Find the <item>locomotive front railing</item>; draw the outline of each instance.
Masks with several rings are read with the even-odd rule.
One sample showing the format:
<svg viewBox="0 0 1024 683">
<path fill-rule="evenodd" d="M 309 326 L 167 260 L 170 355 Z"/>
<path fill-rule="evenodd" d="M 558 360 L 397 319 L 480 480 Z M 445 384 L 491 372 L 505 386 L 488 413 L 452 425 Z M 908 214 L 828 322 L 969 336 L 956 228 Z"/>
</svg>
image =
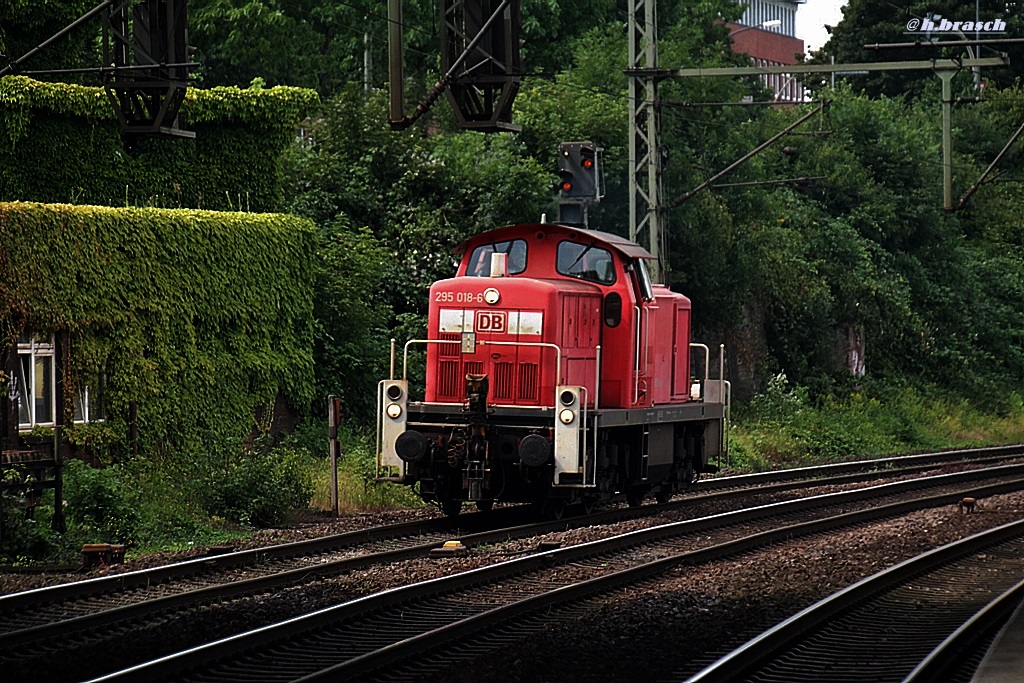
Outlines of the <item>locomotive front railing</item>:
<svg viewBox="0 0 1024 683">
<path fill-rule="evenodd" d="M 587 404 L 589 400 L 588 389 L 584 386 L 580 386 L 581 405 L 580 440 L 583 446 L 578 455 L 577 465 L 582 471 L 584 487 L 596 487 L 596 462 L 598 446 L 598 421 L 599 417 L 597 396 L 594 397 L 595 404 L 592 417 L 592 425 L 588 417 Z M 593 438 L 593 449 L 594 467 L 588 467 L 587 441 L 591 434 Z M 597 349 L 600 358 L 600 348 L 598 344 Z"/>
<path fill-rule="evenodd" d="M 553 343 L 537 342 L 508 342 L 481 340 L 476 343 L 481 345 L 502 346 L 544 347 L 554 349 L 556 353 L 556 386 L 562 383 L 561 368 L 561 350 L 559 346 Z"/>
<path fill-rule="evenodd" d="M 482 346 L 508 346 L 539 347 L 552 348 L 556 354 L 556 364 L 555 387 L 562 382 L 561 371 L 561 349 L 557 344 L 540 342 L 505 342 L 499 341 L 477 340 L 474 344 Z M 414 344 L 461 344 L 460 340 L 408 340 L 404 346 L 403 357 L 403 368 L 402 379 L 407 380 L 408 360 L 409 347 Z M 392 379 L 394 379 L 394 344 L 392 350 Z"/>
<path fill-rule="evenodd" d="M 707 382 L 709 378 L 710 355 L 710 351 L 708 346 L 702 343 L 690 343 L 690 349 L 702 349 L 704 352 L 704 376 L 703 381 Z"/>
<path fill-rule="evenodd" d="M 721 385 L 710 398 L 711 402 L 723 404 L 723 418 L 722 433 L 720 434 L 719 449 L 720 454 L 724 454 L 727 459 L 727 464 L 731 464 L 729 457 L 731 445 L 731 382 L 724 379 L 725 365 L 725 345 L 720 343 L 719 354 L 719 380 L 713 380 Z M 690 343 L 691 350 L 703 350 L 704 362 L 700 401 L 708 401 L 708 386 L 711 381 L 710 376 L 710 350 L 707 345 L 700 343 Z M 695 396 L 691 390 L 691 397 Z"/>
</svg>

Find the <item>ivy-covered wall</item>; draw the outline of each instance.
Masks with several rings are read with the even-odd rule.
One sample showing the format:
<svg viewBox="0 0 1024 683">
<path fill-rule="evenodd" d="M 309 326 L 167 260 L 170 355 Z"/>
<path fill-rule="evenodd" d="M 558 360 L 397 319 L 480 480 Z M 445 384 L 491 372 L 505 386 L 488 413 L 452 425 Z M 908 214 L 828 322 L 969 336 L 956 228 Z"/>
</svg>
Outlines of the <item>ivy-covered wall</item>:
<svg viewBox="0 0 1024 683">
<path fill-rule="evenodd" d="M 106 431 L 125 441 L 130 404 L 137 401 L 140 442 L 145 452 L 193 447 L 212 438 L 239 438 L 253 431 L 256 409 L 269 407 L 280 393 L 293 408 L 305 409 L 313 394 L 312 333 L 312 277 L 317 234 L 310 221 L 286 215 L 147 208 L 115 208 L 14 202 L 0 204 L 0 341 L 14 343 L 19 332 L 69 332 L 71 361 L 65 386 L 95 383 L 105 375 Z M 72 393 L 67 391 L 63 414 L 70 416 Z"/>
<path fill-rule="evenodd" d="M 300 122 L 314 110 L 320 100 L 314 91 L 290 87 L 243 90 L 229 86 L 205 90 L 189 89 L 182 110 L 187 130 L 196 131 L 196 139 L 142 139 L 129 152 L 123 143 L 113 107 L 101 88 L 35 81 L 25 77 L 11 76 L 0 79 L 0 201 L 28 201 L 115 206 L 147 206 L 218 210 L 279 211 L 282 203 L 280 156 L 285 147 L 293 141 Z"/>
</svg>

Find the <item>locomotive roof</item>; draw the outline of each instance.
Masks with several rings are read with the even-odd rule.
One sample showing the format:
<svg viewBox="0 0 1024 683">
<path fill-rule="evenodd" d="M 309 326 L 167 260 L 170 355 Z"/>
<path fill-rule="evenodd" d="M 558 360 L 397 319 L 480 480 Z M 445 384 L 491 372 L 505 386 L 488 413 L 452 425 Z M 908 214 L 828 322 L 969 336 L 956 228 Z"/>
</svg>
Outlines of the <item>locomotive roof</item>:
<svg viewBox="0 0 1024 683">
<path fill-rule="evenodd" d="M 576 233 L 585 239 L 590 239 L 617 251 L 628 258 L 654 259 L 654 257 L 644 248 L 638 244 L 626 238 L 611 233 L 556 224 L 524 224 L 507 226 L 479 234 L 467 240 L 454 249 L 452 253 L 463 254 L 471 243 L 485 243 L 507 239 L 506 233 L 516 233 L 521 232 L 525 229 L 539 229 L 551 232 L 555 229 L 568 235 Z"/>
</svg>

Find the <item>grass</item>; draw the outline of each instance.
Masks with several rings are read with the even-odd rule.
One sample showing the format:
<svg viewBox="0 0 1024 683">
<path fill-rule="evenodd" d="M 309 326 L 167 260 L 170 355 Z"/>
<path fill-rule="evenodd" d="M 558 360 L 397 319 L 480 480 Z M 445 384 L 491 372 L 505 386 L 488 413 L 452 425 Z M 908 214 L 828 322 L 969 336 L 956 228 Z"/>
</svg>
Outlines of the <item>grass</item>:
<svg viewBox="0 0 1024 683">
<path fill-rule="evenodd" d="M 372 473 L 354 471 L 347 463 L 341 463 L 338 474 L 338 489 L 339 513 L 343 515 L 369 511 L 377 511 L 399 507 L 420 507 L 425 503 L 407 486 L 373 481 Z M 331 510 L 331 489 L 330 460 L 326 459 L 319 462 L 314 471 L 314 492 L 309 505 L 312 510 Z"/>
<path fill-rule="evenodd" d="M 734 410 L 729 470 L 756 471 L 827 463 L 888 454 L 1024 442 L 1024 406 L 1019 396 L 1011 395 L 1000 412 L 985 411 L 961 398 L 939 395 L 927 395 L 910 388 L 872 387 L 845 397 L 826 397 L 812 402 L 804 389 L 789 386 L 784 375 L 772 379 L 766 391 Z"/>
</svg>

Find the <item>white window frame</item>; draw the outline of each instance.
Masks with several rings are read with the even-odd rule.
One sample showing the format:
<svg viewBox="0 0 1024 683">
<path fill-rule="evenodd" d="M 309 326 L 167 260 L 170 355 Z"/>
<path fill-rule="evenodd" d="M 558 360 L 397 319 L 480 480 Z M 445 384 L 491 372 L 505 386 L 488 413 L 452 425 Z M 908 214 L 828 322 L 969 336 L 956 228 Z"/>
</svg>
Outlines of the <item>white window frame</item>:
<svg viewBox="0 0 1024 683">
<path fill-rule="evenodd" d="M 75 390 L 74 399 L 75 408 L 74 413 L 81 409 L 81 417 L 73 417 L 74 424 L 85 424 L 105 421 L 105 407 L 99 406 L 102 417 L 92 417 L 93 407 L 89 397 L 90 385 L 84 385 L 80 392 Z M 105 377 L 100 379 L 105 380 Z"/>
<path fill-rule="evenodd" d="M 17 346 L 17 369 L 15 373 L 15 380 L 11 388 L 11 393 L 19 402 L 18 418 L 20 431 L 28 431 L 38 426 L 51 427 L 57 424 L 55 337 L 51 335 L 48 341 L 40 341 L 34 337 L 21 337 Z M 39 359 L 45 363 L 47 358 L 50 383 L 49 407 L 51 420 L 43 422 L 37 421 L 36 410 L 36 366 Z M 22 411 L 25 407 L 21 405 L 21 396 L 27 397 L 28 422 L 22 422 Z M 23 376 L 23 360 L 28 356 L 30 372 Z M 22 391 L 20 384 L 23 380 L 27 385 L 27 391 Z"/>
</svg>

